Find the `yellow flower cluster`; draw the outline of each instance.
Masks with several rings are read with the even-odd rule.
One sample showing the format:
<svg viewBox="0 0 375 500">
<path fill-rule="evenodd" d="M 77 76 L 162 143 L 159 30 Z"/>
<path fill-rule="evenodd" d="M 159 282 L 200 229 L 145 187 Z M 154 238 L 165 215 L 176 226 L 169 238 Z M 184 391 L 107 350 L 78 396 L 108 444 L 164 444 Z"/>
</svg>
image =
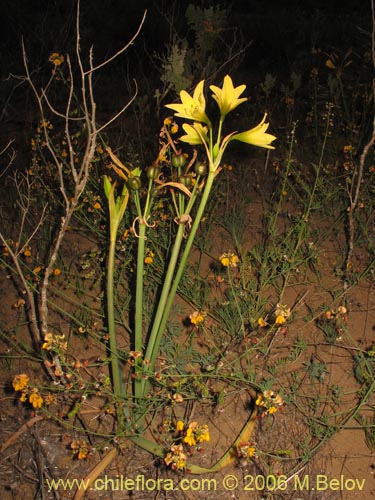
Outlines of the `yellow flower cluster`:
<svg viewBox="0 0 375 500">
<path fill-rule="evenodd" d="M 237 445 L 237 454 L 239 459 L 244 459 L 247 461 L 253 457 L 256 450 L 256 444 L 252 442 L 242 442 Z"/>
<path fill-rule="evenodd" d="M 262 407 L 265 410 L 262 412 L 262 416 L 269 415 L 276 413 L 280 407 L 284 406 L 284 402 L 282 398 L 279 394 L 275 394 L 273 390 L 265 390 L 263 393 L 259 395 L 255 402 L 256 406 Z"/>
<path fill-rule="evenodd" d="M 67 350 L 67 341 L 63 340 L 65 339 L 65 335 L 64 334 L 60 335 L 56 335 L 52 333 L 47 333 L 44 338 L 44 342 L 42 346 L 42 349 L 44 349 L 48 351 L 52 351 L 56 352 L 63 351 Z"/>
<path fill-rule="evenodd" d="M 226 252 L 221 255 L 219 259 L 221 263 L 224 267 L 237 267 L 237 266 L 240 261 L 238 257 L 238 256 L 231 252 Z"/>
<path fill-rule="evenodd" d="M 144 260 L 144 263 L 148 265 L 152 264 L 155 256 L 154 252 L 150 250 L 147 250 L 147 254 Z"/>
<path fill-rule="evenodd" d="M 88 457 L 90 448 L 88 444 L 85 440 L 74 440 L 71 444 L 70 446 L 73 451 L 73 455 L 79 460 L 82 460 L 87 458 Z"/>
<path fill-rule="evenodd" d="M 207 314 L 206 312 L 202 312 L 194 311 L 193 313 L 189 315 L 190 322 L 194 325 L 197 326 L 202 324 L 205 320 Z"/>
<path fill-rule="evenodd" d="M 187 429 L 184 431 L 184 421 L 178 421 L 176 425 L 176 430 L 179 432 L 184 432 L 184 436 L 183 442 L 189 446 L 196 446 L 197 444 L 210 441 L 210 437 L 208 425 L 204 424 L 200 425 L 195 421 L 190 423 Z"/>
<path fill-rule="evenodd" d="M 170 450 L 164 459 L 165 464 L 170 467 L 174 470 L 183 470 L 186 466 L 187 456 L 185 452 L 182 444 L 178 444 L 171 446 Z"/>
<path fill-rule="evenodd" d="M 63 55 L 56 52 L 53 52 L 49 57 L 49 62 L 50 62 L 56 66 L 59 66 L 63 64 L 64 60 L 65 60 Z"/>
<path fill-rule="evenodd" d="M 193 121 L 193 125 L 187 124 L 183 124 L 183 128 L 186 134 L 180 138 L 181 141 L 192 145 L 203 144 L 207 146 L 209 142 L 209 136 L 208 131 L 211 130 L 211 122 L 206 113 L 206 102 L 204 94 L 204 79 L 196 85 L 192 96 L 183 89 L 180 93 L 181 103 L 165 105 L 167 108 L 171 109 L 175 112 L 175 116 Z M 246 84 L 235 87 L 230 76 L 226 75 L 224 79 L 222 88 L 211 84 L 212 97 L 216 102 L 220 112 L 221 122 L 222 124 L 227 114 L 236 109 L 239 105 L 248 100 L 246 97 L 240 97 L 246 88 Z M 269 124 L 265 122 L 267 115 L 267 113 L 256 127 L 240 133 L 233 133 L 226 138 L 227 143 L 232 140 L 236 140 L 257 146 L 269 149 L 275 149 L 271 144 L 277 137 L 267 133 L 266 134 Z"/>
<path fill-rule="evenodd" d="M 29 401 L 33 408 L 41 408 L 44 401 L 37 388 L 36 387 L 32 388 L 29 387 L 29 378 L 27 374 L 17 374 L 13 379 L 12 384 L 15 391 L 21 392 L 20 401 L 23 402 Z"/>
<path fill-rule="evenodd" d="M 275 325 L 279 326 L 285 323 L 290 316 L 291 314 L 291 310 L 288 306 L 278 303 L 275 310 Z"/>
</svg>

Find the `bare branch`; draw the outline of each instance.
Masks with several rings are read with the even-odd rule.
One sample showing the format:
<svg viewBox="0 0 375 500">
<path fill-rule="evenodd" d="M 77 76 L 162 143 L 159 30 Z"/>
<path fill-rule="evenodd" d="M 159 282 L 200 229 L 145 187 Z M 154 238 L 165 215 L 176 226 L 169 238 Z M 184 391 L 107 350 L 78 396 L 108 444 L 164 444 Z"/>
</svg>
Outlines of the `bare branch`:
<svg viewBox="0 0 375 500">
<path fill-rule="evenodd" d="M 139 34 L 145 21 L 147 13 L 147 10 L 145 10 L 141 21 L 136 32 L 128 43 L 124 46 L 112 56 L 103 62 L 96 66 L 91 68 L 90 69 L 87 73 L 88 74 L 96 71 L 100 68 L 104 67 L 123 53 L 132 45 Z"/>
</svg>

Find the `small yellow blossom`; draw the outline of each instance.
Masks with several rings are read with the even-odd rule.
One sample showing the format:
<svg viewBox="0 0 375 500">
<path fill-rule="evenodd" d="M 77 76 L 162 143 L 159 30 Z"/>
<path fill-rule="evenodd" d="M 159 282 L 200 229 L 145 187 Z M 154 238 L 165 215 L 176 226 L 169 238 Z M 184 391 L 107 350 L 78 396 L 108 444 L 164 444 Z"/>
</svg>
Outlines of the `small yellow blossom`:
<svg viewBox="0 0 375 500">
<path fill-rule="evenodd" d="M 155 254 L 150 250 L 148 250 L 147 254 L 144 260 L 144 263 L 148 265 L 153 263 L 154 258 Z"/>
<path fill-rule="evenodd" d="M 23 253 L 24 256 L 27 257 L 31 257 L 32 254 L 31 249 L 30 247 L 29 247 L 25 249 Z"/>
<path fill-rule="evenodd" d="M 24 374 L 19 374 L 14 377 L 12 384 L 15 391 L 21 391 L 24 389 L 25 389 L 29 382 L 29 378 L 28 375 Z"/>
<path fill-rule="evenodd" d="M 53 341 L 53 337 L 52 333 L 47 333 L 44 337 L 44 342 L 42 346 L 42 349 L 49 350 L 51 349 Z"/>
<path fill-rule="evenodd" d="M 210 441 L 210 437 L 209 430 L 207 425 L 202 425 L 197 428 L 195 432 L 196 436 L 197 443 L 208 442 Z"/>
<path fill-rule="evenodd" d="M 172 445 L 169 452 L 164 459 L 165 464 L 173 469 L 182 470 L 186 467 L 187 456 L 184 451 L 182 444 L 177 445 Z"/>
<path fill-rule="evenodd" d="M 49 57 L 49 62 L 50 62 L 56 66 L 60 66 L 64 61 L 65 60 L 63 55 L 56 52 L 53 52 Z"/>
<path fill-rule="evenodd" d="M 35 408 L 41 408 L 41 407 L 43 403 L 43 399 L 37 392 L 33 392 L 29 397 L 29 401 L 31 405 Z"/>
<path fill-rule="evenodd" d="M 277 408 L 273 406 L 271 406 L 271 407 L 267 409 L 266 413 L 270 415 L 271 415 L 277 412 Z"/>
<path fill-rule="evenodd" d="M 275 324 L 277 325 L 281 325 L 285 323 L 286 322 L 286 318 L 284 316 L 280 315 L 278 315 L 277 317 L 276 315 Z"/>
<path fill-rule="evenodd" d="M 219 259 L 221 263 L 224 267 L 237 267 L 237 265 L 240 261 L 238 257 L 238 256 L 233 253 L 229 252 L 225 252 L 227 253 L 222 254 Z"/>
<path fill-rule="evenodd" d="M 177 124 L 175 123 L 173 123 L 170 130 L 171 134 L 176 134 L 178 132 L 179 128 Z"/>
<path fill-rule="evenodd" d="M 23 403 L 27 401 L 27 394 L 26 392 L 22 392 L 20 399 L 21 402 Z"/>
<path fill-rule="evenodd" d="M 267 324 L 265 320 L 261 317 L 259 317 L 257 322 L 259 327 L 263 328 L 267 326 Z"/>
<path fill-rule="evenodd" d="M 190 427 L 189 427 L 186 432 L 186 434 L 183 440 L 184 442 L 190 446 L 194 446 L 196 445 L 196 441 L 194 436 L 193 433 L 193 429 Z"/>
<path fill-rule="evenodd" d="M 63 158 L 67 158 L 68 154 L 66 150 L 64 148 L 61 153 L 61 157 Z"/>
<path fill-rule="evenodd" d="M 202 312 L 194 311 L 193 313 L 189 315 L 190 322 L 194 325 L 199 325 L 205 321 L 205 318 L 207 314 L 206 312 Z"/>
<path fill-rule="evenodd" d="M 34 268 L 32 272 L 34 273 L 32 274 L 37 274 L 41 271 L 42 267 L 40 266 L 38 266 Z"/>
<path fill-rule="evenodd" d="M 178 420 L 176 424 L 176 431 L 180 432 L 183 431 L 184 427 L 184 422 L 182 420 Z"/>
<path fill-rule="evenodd" d="M 93 206 L 94 209 L 99 210 L 101 209 L 101 204 L 99 202 L 95 202 Z"/>
<path fill-rule="evenodd" d="M 336 65 L 335 64 L 332 60 L 332 58 L 331 60 L 330 58 L 326 60 L 325 65 L 327 67 L 330 69 L 336 69 Z"/>
<path fill-rule="evenodd" d="M 163 120 L 165 121 L 163 122 L 165 126 L 168 126 L 172 124 L 172 119 L 171 117 L 167 117 Z"/>
<path fill-rule="evenodd" d="M 53 271 L 53 275 L 55 276 L 59 276 L 60 275 L 62 271 L 58 268 L 55 268 Z"/>
</svg>

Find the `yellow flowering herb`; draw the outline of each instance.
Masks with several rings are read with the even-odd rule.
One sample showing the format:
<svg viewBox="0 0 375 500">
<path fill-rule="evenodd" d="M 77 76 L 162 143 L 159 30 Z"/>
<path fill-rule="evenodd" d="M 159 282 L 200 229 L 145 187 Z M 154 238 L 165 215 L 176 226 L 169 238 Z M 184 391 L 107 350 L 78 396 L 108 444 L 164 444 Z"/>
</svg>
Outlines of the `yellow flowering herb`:
<svg viewBox="0 0 375 500">
<path fill-rule="evenodd" d="M 266 133 L 270 123 L 265 123 L 266 118 L 268 114 L 265 114 L 262 120 L 258 125 L 251 129 L 234 135 L 229 140 L 236 140 L 252 145 L 269 149 L 276 149 L 270 144 L 277 138 L 270 134 Z"/>
<path fill-rule="evenodd" d="M 186 432 L 186 434 L 183 440 L 184 442 L 190 446 L 194 446 L 196 445 L 196 441 L 194 436 L 193 433 L 193 429 L 190 427 L 189 427 Z"/>
<path fill-rule="evenodd" d="M 29 382 L 29 378 L 28 375 L 24 374 L 19 374 L 14 377 L 12 384 L 15 391 L 23 391 L 27 386 Z"/>
<path fill-rule="evenodd" d="M 153 263 L 154 257 L 155 253 L 149 250 L 146 257 L 145 256 L 144 263 L 148 265 Z"/>
<path fill-rule="evenodd" d="M 202 312 L 194 311 L 193 313 L 189 315 L 190 321 L 193 325 L 199 325 L 204 322 L 205 318 L 207 314 L 206 312 Z"/>
<path fill-rule="evenodd" d="M 176 112 L 175 116 L 203 123 L 210 124 L 210 121 L 205 111 L 206 103 L 203 91 L 204 85 L 204 79 L 197 84 L 197 85 L 194 91 L 193 96 L 191 96 L 184 90 L 181 91 L 180 94 L 181 103 L 177 104 L 169 104 L 165 106 L 170 109 Z"/>
<path fill-rule="evenodd" d="M 259 327 L 263 328 L 267 326 L 267 324 L 265 320 L 261 317 L 259 317 L 257 322 Z"/>
<path fill-rule="evenodd" d="M 64 61 L 65 60 L 63 55 L 56 52 L 53 52 L 49 57 L 49 62 L 50 62 L 56 66 L 60 66 Z"/>
<path fill-rule="evenodd" d="M 178 420 L 176 424 L 176 431 L 180 432 L 183 431 L 184 427 L 184 422 L 182 420 Z"/>
<path fill-rule="evenodd" d="M 224 78 L 224 82 L 222 88 L 213 85 L 209 86 L 213 93 L 213 98 L 217 103 L 219 107 L 221 116 L 223 117 L 233 110 L 239 105 L 247 100 L 247 98 L 239 98 L 246 88 L 246 85 L 241 85 L 235 88 L 232 81 L 231 77 L 227 74 Z"/>
<path fill-rule="evenodd" d="M 31 405 L 32 403 L 33 408 L 41 408 L 41 407 L 43 403 L 43 399 L 37 392 L 33 392 L 29 397 L 29 401 Z"/>
<path fill-rule="evenodd" d="M 221 263 L 224 267 L 237 267 L 237 265 L 240 261 L 238 257 L 233 253 L 229 252 L 225 252 L 227 253 L 222 254 L 219 259 Z"/>
<path fill-rule="evenodd" d="M 285 323 L 286 322 L 286 318 L 282 315 L 278 315 L 277 317 L 276 315 L 275 321 L 275 325 L 281 325 Z"/>
</svg>

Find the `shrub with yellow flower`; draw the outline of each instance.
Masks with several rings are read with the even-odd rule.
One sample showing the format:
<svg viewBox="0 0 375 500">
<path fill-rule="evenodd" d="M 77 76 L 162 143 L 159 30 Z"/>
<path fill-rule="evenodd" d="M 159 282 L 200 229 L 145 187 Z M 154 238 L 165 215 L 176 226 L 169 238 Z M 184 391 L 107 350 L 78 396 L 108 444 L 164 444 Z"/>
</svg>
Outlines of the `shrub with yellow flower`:
<svg viewBox="0 0 375 500">
<path fill-rule="evenodd" d="M 231 268 L 236 267 L 240 261 L 238 257 L 238 256 L 231 252 L 224 252 L 219 258 L 221 264 L 225 267 Z"/>
<path fill-rule="evenodd" d="M 189 315 L 189 318 L 192 325 L 198 326 L 202 324 L 205 320 L 207 314 L 206 312 L 198 311 L 194 311 L 193 313 Z"/>
<path fill-rule="evenodd" d="M 28 386 L 29 382 L 29 378 L 27 374 L 17 374 L 13 379 L 13 380 L 12 384 L 15 391 L 22 391 Z"/>
<path fill-rule="evenodd" d="M 63 55 L 56 52 L 53 52 L 49 57 L 49 62 L 50 62 L 56 66 L 58 66 L 62 65 L 65 59 Z"/>
</svg>

